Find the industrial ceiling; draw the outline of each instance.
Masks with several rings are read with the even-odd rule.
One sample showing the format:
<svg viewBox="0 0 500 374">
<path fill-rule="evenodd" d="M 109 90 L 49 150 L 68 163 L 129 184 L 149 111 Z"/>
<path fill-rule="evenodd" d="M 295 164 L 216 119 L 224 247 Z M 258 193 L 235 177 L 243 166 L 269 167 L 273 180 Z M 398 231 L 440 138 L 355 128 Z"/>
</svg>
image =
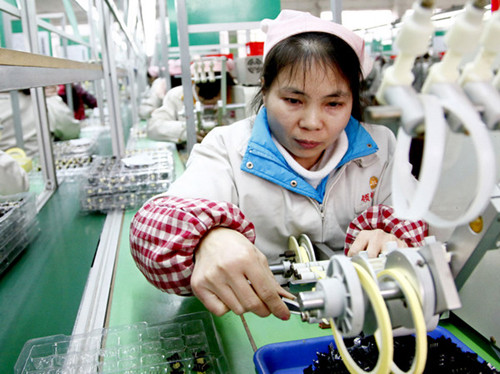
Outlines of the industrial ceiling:
<svg viewBox="0 0 500 374">
<path fill-rule="evenodd" d="M 342 0 L 341 5 L 343 10 L 364 10 L 387 9 L 391 10 L 395 13 L 396 17 L 401 16 L 405 10 L 410 9 L 415 0 Z M 331 9 L 332 4 L 331 0 L 281 0 L 281 9 L 292 9 L 311 12 L 313 14 L 318 16 L 323 11 L 327 11 Z M 63 0 L 44 0 L 36 2 L 37 14 L 64 12 Z M 466 0 L 436 0 L 436 8 L 445 10 L 457 8 L 461 8 L 465 4 Z M 74 7 L 78 22 L 87 23 L 87 18 L 86 13 L 74 2 Z"/>
</svg>

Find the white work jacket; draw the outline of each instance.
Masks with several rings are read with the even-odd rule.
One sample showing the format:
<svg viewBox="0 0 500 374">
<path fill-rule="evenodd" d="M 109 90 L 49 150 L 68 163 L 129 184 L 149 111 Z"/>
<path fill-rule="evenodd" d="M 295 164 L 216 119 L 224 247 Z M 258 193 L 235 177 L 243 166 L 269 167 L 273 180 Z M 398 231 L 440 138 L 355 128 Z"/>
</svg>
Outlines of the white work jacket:
<svg viewBox="0 0 500 374">
<path fill-rule="evenodd" d="M 177 143 L 185 142 L 187 137 L 186 132 L 186 124 L 185 119 L 178 115 L 180 112 L 184 112 L 183 91 L 183 86 L 177 86 L 168 91 L 164 97 L 162 105 L 152 111 L 151 116 L 147 122 L 147 134 L 150 139 L 161 141 L 169 141 Z"/>
<path fill-rule="evenodd" d="M 11 195 L 20 193 L 25 192 L 29 190 L 29 181 L 28 176 L 24 169 L 18 164 L 14 158 L 0 150 L 0 195 Z"/>
</svg>

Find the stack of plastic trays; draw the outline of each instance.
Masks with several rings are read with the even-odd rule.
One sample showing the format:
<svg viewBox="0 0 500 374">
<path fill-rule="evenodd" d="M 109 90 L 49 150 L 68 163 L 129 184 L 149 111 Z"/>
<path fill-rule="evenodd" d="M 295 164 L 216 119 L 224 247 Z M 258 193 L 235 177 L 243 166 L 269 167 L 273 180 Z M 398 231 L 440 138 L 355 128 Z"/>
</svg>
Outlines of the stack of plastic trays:
<svg viewBox="0 0 500 374">
<path fill-rule="evenodd" d="M 23 193 L 21 194 L 0 197 L 0 274 L 6 270 L 12 262 L 29 244 L 36 236 L 39 231 L 36 208 L 36 201 L 34 193 Z"/>
<path fill-rule="evenodd" d="M 99 211 L 104 212 L 115 209 L 131 209 L 139 207 L 148 199 L 167 190 L 174 179 L 174 167 L 173 156 L 171 152 L 162 151 L 160 152 L 145 152 L 119 160 L 111 156 L 95 156 L 89 169 L 82 181 L 81 188 L 81 206 L 83 211 Z"/>
<path fill-rule="evenodd" d="M 14 369 L 15 374 L 46 374 L 50 373 L 67 374 L 73 373 L 84 374 L 102 373 L 106 374 L 145 373 L 153 374 L 164 373 L 181 374 L 202 373 L 211 374 L 228 373 L 227 363 L 210 314 L 206 312 L 200 312 L 180 316 L 166 323 L 150 325 L 144 322 L 125 326 L 94 330 L 87 334 L 69 336 L 58 335 L 30 340 L 23 347 Z"/>
<path fill-rule="evenodd" d="M 91 138 L 84 138 L 80 139 L 77 139 L 65 141 L 54 142 L 53 146 L 53 150 L 57 175 L 63 177 L 75 177 L 82 174 L 90 166 L 92 159 L 92 155 L 96 150 L 96 140 Z"/>
</svg>

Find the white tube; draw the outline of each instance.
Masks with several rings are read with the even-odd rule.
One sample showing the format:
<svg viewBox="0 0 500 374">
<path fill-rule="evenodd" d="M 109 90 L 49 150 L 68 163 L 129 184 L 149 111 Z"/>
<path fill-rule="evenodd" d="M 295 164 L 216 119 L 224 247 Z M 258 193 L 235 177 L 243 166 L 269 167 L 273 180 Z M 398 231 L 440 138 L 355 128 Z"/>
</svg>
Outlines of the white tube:
<svg viewBox="0 0 500 374">
<path fill-rule="evenodd" d="M 473 220 L 483 212 L 490 199 L 496 180 L 496 165 L 494 149 L 486 125 L 481 121 L 478 113 L 449 101 L 442 100 L 441 105 L 449 112 L 454 114 L 463 124 L 473 143 L 477 160 L 478 178 L 475 195 L 465 213 L 452 220 L 446 220 L 430 211 L 430 205 L 435 194 L 443 160 L 444 146 L 443 124 L 440 118 L 444 118 L 441 110 L 440 116 L 432 100 L 424 99 L 423 103 L 426 109 L 426 144 L 424 150 L 424 156 L 420 180 L 415 188 L 406 163 L 401 160 L 407 160 L 411 138 L 401 130 L 398 134 L 398 142 L 394 157 L 394 168 L 392 178 L 392 198 L 396 215 L 408 219 L 423 219 L 435 227 L 454 227 L 465 224 Z M 428 126 L 429 122 L 432 122 L 432 126 Z M 427 115 L 433 116 L 431 120 Z"/>
<path fill-rule="evenodd" d="M 490 199 L 496 180 L 496 168 L 495 153 L 487 127 L 481 120 L 478 113 L 470 110 L 466 110 L 452 102 L 442 101 L 443 108 L 457 116 L 465 127 L 473 143 L 477 160 L 478 168 L 478 178 L 477 187 L 474 198 L 466 212 L 454 220 L 446 220 L 429 211 L 425 218 L 429 224 L 439 227 L 453 227 L 469 223 L 483 213 Z"/>
<path fill-rule="evenodd" d="M 409 151 L 411 143 L 411 136 L 406 133 L 403 128 L 398 129 L 397 144 L 394 156 L 394 161 L 392 177 L 392 195 L 393 205 L 396 215 L 404 219 L 416 220 L 424 218 L 429 210 L 438 185 L 443 161 L 446 136 L 446 124 L 443 111 L 436 97 L 428 95 L 420 95 L 425 115 L 425 131 L 426 137 L 420 177 L 416 187 L 408 166 Z"/>
<path fill-rule="evenodd" d="M 410 86 L 414 80 L 414 76 L 412 70 L 416 56 L 425 54 L 428 49 L 430 37 L 434 29 L 431 21 L 432 9 L 421 6 L 417 1 L 413 5 L 414 12 L 404 20 L 402 27 L 397 36 L 395 42 L 399 52 L 393 65 L 385 70 L 382 82 L 376 94 L 377 101 L 382 104 L 387 104 L 384 96 L 386 87 L 396 85 L 405 85 Z"/>
<path fill-rule="evenodd" d="M 454 23 L 445 36 L 445 41 L 448 48 L 441 62 L 434 64 L 431 68 L 422 88 L 422 93 L 428 93 L 434 83 L 453 83 L 457 81 L 459 77 L 459 72 L 458 67 L 464 55 L 473 51 L 477 46 L 481 33 L 484 10 L 476 8 L 469 2 L 465 7 L 465 12 L 457 16 Z"/>
<path fill-rule="evenodd" d="M 498 41 L 498 37 L 500 34 L 500 12 L 497 11 L 493 13 L 491 17 L 488 21 L 481 35 L 480 41 L 481 49 L 473 61 L 467 64 L 464 68 L 459 80 L 459 84 L 462 86 L 469 82 L 490 82 L 493 78 L 492 66 L 495 58 L 500 52 L 500 44 Z"/>
</svg>

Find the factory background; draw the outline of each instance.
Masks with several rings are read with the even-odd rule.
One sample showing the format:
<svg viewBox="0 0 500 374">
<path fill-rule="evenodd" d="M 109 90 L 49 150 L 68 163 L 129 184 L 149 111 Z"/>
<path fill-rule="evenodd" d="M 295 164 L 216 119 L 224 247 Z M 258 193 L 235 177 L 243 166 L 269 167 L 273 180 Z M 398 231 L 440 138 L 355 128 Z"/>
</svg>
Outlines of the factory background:
<svg viewBox="0 0 500 374">
<path fill-rule="evenodd" d="M 432 287 L 416 275 L 416 279 L 432 289 L 436 309 L 443 313 L 439 321 L 426 315 L 426 324 L 439 324 L 443 336 L 448 336 L 490 364 L 491 370 L 500 370 L 498 313 L 500 249 L 500 134 L 500 39 L 490 36 L 500 30 L 497 1 L 436 0 L 425 26 L 407 21 L 425 1 L 395 0 L 246 0 L 0 0 L 0 150 L 13 158 L 25 172 L 30 186 L 20 193 L 0 195 L 0 373 L 70 373 L 183 372 L 238 373 L 266 373 L 269 358 L 253 356 L 258 348 L 288 341 L 287 349 L 299 356 L 302 350 L 290 342 L 331 336 L 331 331 L 300 321 L 299 315 L 293 329 L 271 318 L 262 320 L 253 315 L 212 317 L 196 298 L 165 294 L 149 285 L 130 257 L 129 228 L 133 215 L 145 201 L 165 191 L 183 171 L 192 148 L 214 127 L 227 125 L 252 115 L 251 101 L 259 89 L 264 34 L 260 28 L 261 19 L 276 17 L 282 9 L 300 10 L 346 26 L 364 39 L 366 52 L 372 56 L 374 66 L 366 81 L 364 120 L 398 131 L 410 129 L 414 175 L 431 168 L 425 158 L 424 133 L 408 120 L 406 95 L 383 96 L 381 91 L 392 85 L 403 85 L 415 95 L 423 92 L 441 95 L 429 88 L 431 67 L 440 64 L 460 76 L 460 93 L 485 127 L 477 137 L 467 137 L 473 129 L 449 113 L 443 121 L 462 135 L 439 144 L 456 158 L 444 164 L 431 206 L 456 224 L 446 226 L 446 260 L 435 257 L 429 272 L 445 267 L 444 276 L 433 278 Z M 176 121 L 184 126 L 166 135 L 154 133 L 152 115 L 168 91 L 186 82 L 211 80 L 216 74 L 222 97 L 216 104 L 201 105 L 190 89 L 184 89 Z M 384 73 L 408 67 L 412 80 L 386 83 Z M 444 81 L 450 76 L 443 73 L 433 79 Z M 83 91 L 92 101 L 80 103 Z M 297 249 L 309 247 L 304 238 Z M 487 141 L 483 154 L 478 143 Z M 470 198 L 470 205 L 456 203 Z M 58 117 L 63 110 L 70 118 Z M 481 207 L 468 215 L 470 207 Z"/>
</svg>

